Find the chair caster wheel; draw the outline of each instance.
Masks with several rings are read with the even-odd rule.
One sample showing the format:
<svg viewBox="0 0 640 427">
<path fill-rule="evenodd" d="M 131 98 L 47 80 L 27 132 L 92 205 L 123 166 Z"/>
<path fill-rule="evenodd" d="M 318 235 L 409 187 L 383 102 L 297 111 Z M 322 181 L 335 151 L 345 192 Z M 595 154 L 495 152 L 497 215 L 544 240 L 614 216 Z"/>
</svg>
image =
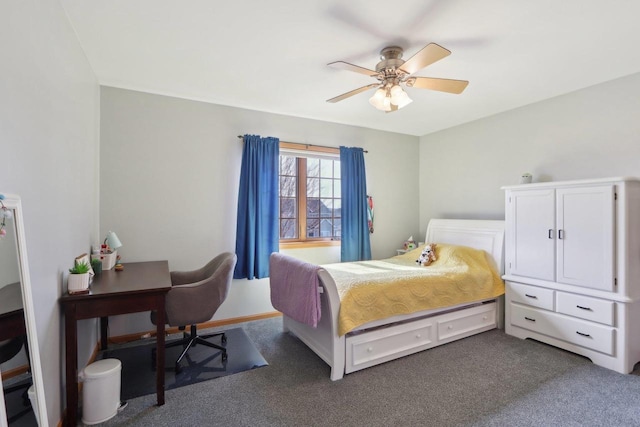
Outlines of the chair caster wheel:
<svg viewBox="0 0 640 427">
<path fill-rule="evenodd" d="M 227 361 L 227 359 L 228 357 L 226 352 L 223 352 L 222 355 L 222 360 L 223 362 Z"/>
<path fill-rule="evenodd" d="M 227 343 L 227 340 L 226 335 L 222 335 L 221 342 L 223 345 Z"/>
<path fill-rule="evenodd" d="M 178 363 L 176 363 L 175 368 L 175 373 L 176 375 L 181 373 L 182 371 L 182 369 Z"/>
</svg>

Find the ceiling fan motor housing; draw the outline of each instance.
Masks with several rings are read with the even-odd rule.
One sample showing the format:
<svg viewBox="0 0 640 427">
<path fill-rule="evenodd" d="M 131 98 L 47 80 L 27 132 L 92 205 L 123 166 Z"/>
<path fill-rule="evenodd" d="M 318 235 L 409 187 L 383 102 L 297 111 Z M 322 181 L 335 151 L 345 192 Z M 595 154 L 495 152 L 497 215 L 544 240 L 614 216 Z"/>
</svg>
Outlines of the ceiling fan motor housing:
<svg viewBox="0 0 640 427">
<path fill-rule="evenodd" d="M 401 59 L 403 54 L 403 48 L 396 46 L 391 46 L 383 48 L 380 52 L 381 61 L 376 66 L 375 70 L 379 73 L 378 80 L 385 81 L 389 79 L 402 77 L 405 73 L 400 70 L 400 67 L 406 62 Z"/>
</svg>

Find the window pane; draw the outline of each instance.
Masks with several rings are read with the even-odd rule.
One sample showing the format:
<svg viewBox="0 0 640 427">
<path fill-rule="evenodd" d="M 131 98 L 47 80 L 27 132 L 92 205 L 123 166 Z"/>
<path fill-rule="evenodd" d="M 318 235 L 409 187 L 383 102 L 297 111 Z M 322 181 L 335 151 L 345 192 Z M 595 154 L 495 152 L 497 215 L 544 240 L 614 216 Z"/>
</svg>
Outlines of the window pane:
<svg viewBox="0 0 640 427">
<path fill-rule="evenodd" d="M 320 162 L 320 176 L 324 178 L 332 178 L 333 176 L 333 160 L 321 159 Z"/>
<path fill-rule="evenodd" d="M 321 211 L 320 212 L 320 216 L 323 218 L 332 217 L 333 203 L 333 199 L 321 199 L 320 207 Z"/>
<path fill-rule="evenodd" d="M 280 156 L 280 175 L 296 175 L 296 158 L 291 156 Z"/>
<path fill-rule="evenodd" d="M 334 227 L 334 238 L 338 238 L 341 237 L 341 220 L 340 218 L 336 218 L 333 223 Z"/>
<path fill-rule="evenodd" d="M 340 169 L 340 161 L 334 161 L 334 178 L 339 179 L 341 178 Z"/>
<path fill-rule="evenodd" d="M 307 197 L 319 197 L 320 195 L 320 180 L 317 178 L 308 178 L 307 181 Z"/>
<path fill-rule="evenodd" d="M 297 192 L 297 178 L 290 176 L 280 176 L 280 197 L 295 197 Z"/>
<path fill-rule="evenodd" d="M 338 218 L 341 217 L 341 199 L 333 199 L 333 211 L 334 217 Z"/>
<path fill-rule="evenodd" d="M 332 197 L 333 195 L 333 180 L 331 179 L 321 179 L 320 182 L 320 197 Z"/>
<path fill-rule="evenodd" d="M 333 228 L 333 224 L 331 219 L 322 219 L 320 225 L 320 236 L 323 237 L 331 237 L 332 235 Z"/>
<path fill-rule="evenodd" d="M 319 175 L 319 169 L 320 159 L 314 158 L 307 158 L 307 176 L 310 177 L 318 177 Z"/>
<path fill-rule="evenodd" d="M 341 198 L 341 181 L 336 179 L 336 180 L 333 181 L 333 190 L 334 192 L 333 197 L 337 198 Z"/>
<path fill-rule="evenodd" d="M 297 221 L 294 219 L 281 219 L 280 222 L 280 239 L 295 239 L 298 237 L 297 232 Z"/>
<path fill-rule="evenodd" d="M 320 206 L 320 200 L 315 198 L 307 198 L 307 218 L 318 218 L 320 214 L 321 209 Z"/>
<path fill-rule="evenodd" d="M 280 218 L 297 218 L 297 198 L 280 198 Z"/>
<path fill-rule="evenodd" d="M 312 238 L 316 237 L 314 238 L 320 237 L 319 223 L 319 219 L 311 219 L 307 220 L 307 237 Z"/>
</svg>

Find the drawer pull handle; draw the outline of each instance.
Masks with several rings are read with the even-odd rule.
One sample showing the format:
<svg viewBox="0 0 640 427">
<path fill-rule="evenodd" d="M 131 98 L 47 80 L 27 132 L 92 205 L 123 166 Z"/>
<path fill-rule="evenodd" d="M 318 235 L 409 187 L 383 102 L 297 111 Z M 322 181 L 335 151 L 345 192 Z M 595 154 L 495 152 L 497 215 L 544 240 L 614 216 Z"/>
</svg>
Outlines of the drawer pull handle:
<svg viewBox="0 0 640 427">
<path fill-rule="evenodd" d="M 532 318 L 526 317 L 525 315 L 525 319 L 529 321 L 535 322 L 536 320 Z"/>
<path fill-rule="evenodd" d="M 583 310 L 591 311 L 593 310 L 589 307 L 586 307 L 578 305 L 576 307 Z"/>
<path fill-rule="evenodd" d="M 416 333 L 416 338 L 419 339 L 421 338 L 421 334 L 419 332 L 417 335 Z"/>
<path fill-rule="evenodd" d="M 368 353 L 369 352 L 372 352 L 373 350 L 373 349 L 371 346 L 367 348 Z"/>
<path fill-rule="evenodd" d="M 451 330 L 452 328 L 453 330 L 453 326 L 452 325 L 448 325 L 447 329 Z"/>
<path fill-rule="evenodd" d="M 577 334 L 581 336 L 588 337 L 592 337 L 588 334 L 582 333 L 578 331 L 576 331 Z"/>
<path fill-rule="evenodd" d="M 558 229 L 558 239 L 564 239 L 564 230 L 560 229 L 559 231 Z"/>
<path fill-rule="evenodd" d="M 553 239 L 553 229 L 549 229 L 548 232 L 548 237 L 549 239 Z"/>
<path fill-rule="evenodd" d="M 526 294 L 525 295 L 526 297 L 534 299 L 538 299 L 538 297 L 534 295 Z"/>
</svg>

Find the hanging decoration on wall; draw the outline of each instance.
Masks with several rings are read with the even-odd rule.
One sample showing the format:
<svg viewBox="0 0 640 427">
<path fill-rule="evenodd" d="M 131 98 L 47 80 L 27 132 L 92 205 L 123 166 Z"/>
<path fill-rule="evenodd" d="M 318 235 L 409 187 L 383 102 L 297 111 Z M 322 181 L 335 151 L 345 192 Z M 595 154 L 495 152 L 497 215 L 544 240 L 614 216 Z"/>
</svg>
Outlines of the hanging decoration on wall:
<svg viewBox="0 0 640 427">
<path fill-rule="evenodd" d="M 374 231 L 374 204 L 372 196 L 367 196 L 367 210 L 368 224 L 369 232 L 372 234 Z"/>
<path fill-rule="evenodd" d="M 0 194 L 0 221 L 1 219 L 0 226 L 0 240 L 7 234 L 5 227 L 6 227 L 6 219 L 12 219 L 12 211 L 5 206 L 3 202 L 5 198 L 4 194 Z"/>
</svg>

